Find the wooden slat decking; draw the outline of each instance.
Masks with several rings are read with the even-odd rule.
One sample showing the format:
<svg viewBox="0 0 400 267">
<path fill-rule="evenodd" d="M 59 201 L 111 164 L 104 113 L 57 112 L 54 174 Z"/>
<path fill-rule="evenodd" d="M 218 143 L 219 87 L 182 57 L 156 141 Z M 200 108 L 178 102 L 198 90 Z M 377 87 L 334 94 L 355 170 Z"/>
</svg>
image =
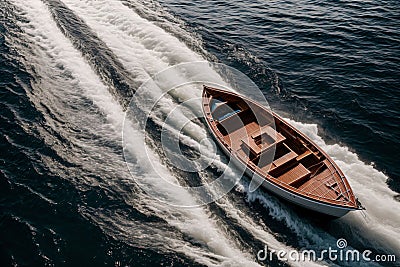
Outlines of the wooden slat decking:
<svg viewBox="0 0 400 267">
<path fill-rule="evenodd" d="M 311 172 L 300 163 L 294 167 L 283 174 L 277 178 L 279 180 L 289 185 L 293 185 L 310 176 Z"/>
<path fill-rule="evenodd" d="M 333 190 L 327 186 L 328 185 L 330 181 L 335 180 L 334 174 L 331 173 L 329 169 L 326 168 L 326 169 L 321 172 L 317 175 L 316 175 L 311 179 L 306 182 L 298 188 L 300 190 L 299 191 L 320 197 L 326 198 L 327 199 L 336 200 L 337 196 L 337 195 L 334 190 Z"/>
</svg>

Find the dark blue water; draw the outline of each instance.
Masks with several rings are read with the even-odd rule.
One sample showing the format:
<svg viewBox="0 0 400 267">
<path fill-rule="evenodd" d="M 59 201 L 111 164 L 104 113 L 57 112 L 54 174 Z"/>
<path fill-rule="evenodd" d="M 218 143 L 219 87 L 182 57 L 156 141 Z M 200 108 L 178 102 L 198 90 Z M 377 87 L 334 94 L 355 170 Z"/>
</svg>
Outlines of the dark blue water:
<svg viewBox="0 0 400 267">
<path fill-rule="evenodd" d="M 206 265 L 246 266 L 256 261 L 256 254 L 266 243 L 274 249 L 323 249 L 335 245 L 338 238 L 345 238 L 351 246 L 359 250 L 370 249 L 375 253 L 398 253 L 400 173 L 399 155 L 400 113 L 400 11 L 397 1 L 307 1 L 300 3 L 293 1 L 207 1 L 195 2 L 162 0 L 158 2 L 146 1 L 33 1 L 7 0 L 0 3 L 0 266 L 96 266 L 103 265 L 126 266 L 201 266 Z M 367 220 L 359 213 L 335 221 L 317 220 L 265 192 L 246 193 L 246 182 L 218 202 L 195 210 L 176 209 L 153 200 L 138 188 L 127 169 L 122 152 L 120 126 L 128 100 L 147 77 L 176 64 L 201 59 L 222 62 L 247 74 L 260 88 L 273 108 L 309 135 L 335 158 L 348 177 L 356 194 L 367 207 Z M 188 176 L 177 171 L 167 175 L 190 184 L 214 176 L 216 170 Z M 147 134 L 154 144 L 149 146 L 163 163 L 163 154 L 156 151 L 160 132 L 156 119 L 151 122 Z M 138 155 L 138 164 L 133 175 L 145 179 L 153 174 L 140 164 Z M 274 256 L 272 260 L 258 263 L 262 265 L 281 266 L 288 265 Z M 359 264 L 327 261 L 328 265 L 358 266 Z M 196 151 L 188 145 L 186 153 L 193 156 Z M 382 263 L 384 267 L 395 263 Z"/>
</svg>

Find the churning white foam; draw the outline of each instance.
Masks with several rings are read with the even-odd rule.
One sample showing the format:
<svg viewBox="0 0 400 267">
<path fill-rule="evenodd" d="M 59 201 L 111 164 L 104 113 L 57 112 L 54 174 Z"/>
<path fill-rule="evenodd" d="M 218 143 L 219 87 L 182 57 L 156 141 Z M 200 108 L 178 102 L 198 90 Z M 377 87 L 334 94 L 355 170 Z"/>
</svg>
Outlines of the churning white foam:
<svg viewBox="0 0 400 267">
<path fill-rule="evenodd" d="M 185 62 L 203 60 L 203 58 L 192 51 L 177 39 L 152 23 L 142 18 L 126 6 L 119 1 L 81 1 L 67 0 L 63 2 L 84 20 L 108 46 L 131 73 L 146 80 L 152 75 L 170 66 Z"/>
<path fill-rule="evenodd" d="M 46 87 L 44 91 L 61 91 L 60 95 L 45 95 L 54 98 L 61 98 L 65 93 L 68 97 L 69 91 L 78 90 L 78 94 L 82 93 L 89 97 L 103 112 L 109 126 L 108 135 L 112 136 L 120 135 L 122 128 L 122 122 L 124 115 L 122 108 L 112 97 L 106 87 L 99 79 L 79 52 L 75 50 L 70 41 L 61 33 L 52 19 L 47 7 L 40 0 L 34 0 L 27 2 L 17 0 L 13 2 L 23 11 L 22 15 L 29 19 L 29 24 L 20 23 L 21 28 L 27 33 L 26 37 L 34 43 L 33 49 L 38 50 L 36 55 L 32 55 L 31 62 L 25 63 L 35 65 L 43 82 L 33 87 L 38 90 L 42 87 Z M 197 261 L 208 265 L 223 264 L 242 266 L 256 265 L 253 255 L 248 255 L 240 250 L 217 225 L 204 208 L 199 207 L 190 209 L 175 208 L 160 202 L 149 200 L 143 195 L 139 199 L 135 198 L 129 202 L 138 207 L 137 201 L 146 201 L 142 205 L 147 207 L 170 224 L 197 241 L 204 244 L 205 248 L 200 249 L 183 240 L 169 240 L 169 247 L 193 257 Z M 143 143 L 137 144 L 137 140 L 145 133 L 133 122 L 129 129 L 128 148 L 139 164 L 140 168 L 136 174 L 154 187 L 168 198 L 174 198 L 173 202 L 180 201 L 185 204 L 197 201 L 183 188 L 171 190 L 158 176 L 148 162 L 151 160 L 158 173 L 162 173 L 164 179 L 177 183 L 175 178 L 166 167 L 160 164 L 160 160 L 156 154 L 150 152 L 146 157 L 143 153 Z M 47 67 L 54 67 L 61 63 L 64 69 L 68 71 L 68 81 L 73 83 L 69 86 L 61 88 L 47 80 L 55 79 L 53 70 L 46 70 Z M 109 158 L 110 163 L 104 171 L 104 175 L 109 178 L 120 179 L 119 175 L 125 176 L 118 163 L 116 170 L 113 165 L 118 156 Z M 91 142 L 79 144 L 89 152 L 93 153 L 95 157 L 102 157 L 101 152 L 90 148 Z M 74 115 L 78 116 L 82 115 L 85 119 L 91 115 L 84 110 Z M 45 99 L 39 97 L 39 101 L 45 101 Z M 80 158 L 75 161 L 85 160 L 85 158 Z M 75 99 L 79 96 L 72 93 Z M 162 238 L 162 231 L 158 234 Z M 51 107 L 51 101 L 47 104 Z M 48 123 L 52 123 L 49 117 Z M 72 120 L 73 115 L 69 114 Z M 62 109 L 59 105 L 57 108 Z"/>
</svg>

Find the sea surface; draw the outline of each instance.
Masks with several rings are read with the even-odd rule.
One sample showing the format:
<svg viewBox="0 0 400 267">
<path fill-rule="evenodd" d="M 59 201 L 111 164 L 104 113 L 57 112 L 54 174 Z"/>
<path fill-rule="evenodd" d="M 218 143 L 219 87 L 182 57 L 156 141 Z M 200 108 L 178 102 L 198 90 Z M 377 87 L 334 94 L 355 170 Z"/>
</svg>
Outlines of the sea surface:
<svg viewBox="0 0 400 267">
<path fill-rule="evenodd" d="M 400 4 L 395 0 L 377 1 L 276 0 L 271 1 L 93 0 L 0 0 L 0 266 L 325 266 L 398 266 L 400 257 L 400 18 Z M 225 64 L 242 72 L 252 79 L 266 98 L 271 108 L 310 137 L 334 159 L 346 175 L 356 195 L 366 208 L 365 212 L 353 212 L 339 219 L 331 220 L 308 213 L 260 189 L 250 193 L 247 177 L 243 177 L 232 191 L 214 203 L 194 208 L 182 208 L 155 200 L 138 185 L 137 180 L 150 184 L 165 198 L 178 199 L 184 203 L 196 203 L 200 197 L 183 187 L 173 193 L 155 181 L 159 175 L 175 184 L 190 185 L 210 181 L 228 165 L 228 159 L 219 152 L 211 168 L 192 174 L 176 171 L 160 149 L 161 122 L 181 101 L 198 97 L 201 91 L 195 86 L 169 95 L 170 100 L 157 103 L 146 127 L 134 122 L 128 125 L 133 144 L 130 148 L 134 165 L 127 169 L 122 138 L 125 114 L 131 98 L 145 81 L 164 70 L 178 64 L 205 60 Z M 279 260 L 275 253 L 271 259 L 257 260 L 257 253 L 266 246 L 270 250 L 301 251 L 305 249 L 320 250 L 336 247 L 339 238 L 346 239 L 348 249 L 371 250 L 373 254 L 394 254 L 398 262 L 350 262 L 326 259 L 321 262 L 294 262 Z M 190 125 L 196 131 L 186 131 L 181 141 L 186 156 L 195 158 L 203 144 L 197 140 L 208 132 L 201 120 L 191 120 Z M 171 124 L 168 128 L 169 135 L 179 134 L 180 129 Z M 134 137 L 146 137 L 146 142 L 135 147 Z M 210 77 L 219 75 L 211 68 L 201 70 Z M 198 114 L 199 106 L 189 105 L 188 110 Z M 188 73 L 177 73 L 169 78 L 183 77 Z M 145 113 L 138 105 L 138 114 Z M 139 97 L 138 103 L 148 101 Z"/>
</svg>

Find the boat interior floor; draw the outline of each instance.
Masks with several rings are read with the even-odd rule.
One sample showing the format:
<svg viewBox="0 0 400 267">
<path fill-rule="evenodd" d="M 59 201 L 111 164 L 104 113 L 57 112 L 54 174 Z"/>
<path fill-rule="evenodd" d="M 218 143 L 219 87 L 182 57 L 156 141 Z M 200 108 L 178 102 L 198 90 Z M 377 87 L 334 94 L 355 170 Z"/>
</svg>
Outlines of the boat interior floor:
<svg viewBox="0 0 400 267">
<path fill-rule="evenodd" d="M 258 167 L 261 172 L 266 173 L 279 180 L 295 188 L 308 188 L 303 185 L 310 185 L 310 178 L 320 174 L 325 170 L 329 170 L 321 163 L 318 170 L 315 166 L 322 162 L 323 157 L 317 153 L 309 149 L 305 143 L 300 146 L 296 146 L 297 140 L 293 140 L 293 136 L 286 132 L 280 128 L 276 129 L 273 124 L 261 125 L 261 126 L 245 113 L 238 113 L 228 118 L 230 120 L 220 124 L 224 129 L 225 134 L 223 137 L 225 141 L 237 155 L 251 164 Z M 231 127 L 231 123 L 237 123 L 239 120 L 241 126 L 235 128 Z M 240 142 L 234 141 L 239 139 Z"/>
</svg>

